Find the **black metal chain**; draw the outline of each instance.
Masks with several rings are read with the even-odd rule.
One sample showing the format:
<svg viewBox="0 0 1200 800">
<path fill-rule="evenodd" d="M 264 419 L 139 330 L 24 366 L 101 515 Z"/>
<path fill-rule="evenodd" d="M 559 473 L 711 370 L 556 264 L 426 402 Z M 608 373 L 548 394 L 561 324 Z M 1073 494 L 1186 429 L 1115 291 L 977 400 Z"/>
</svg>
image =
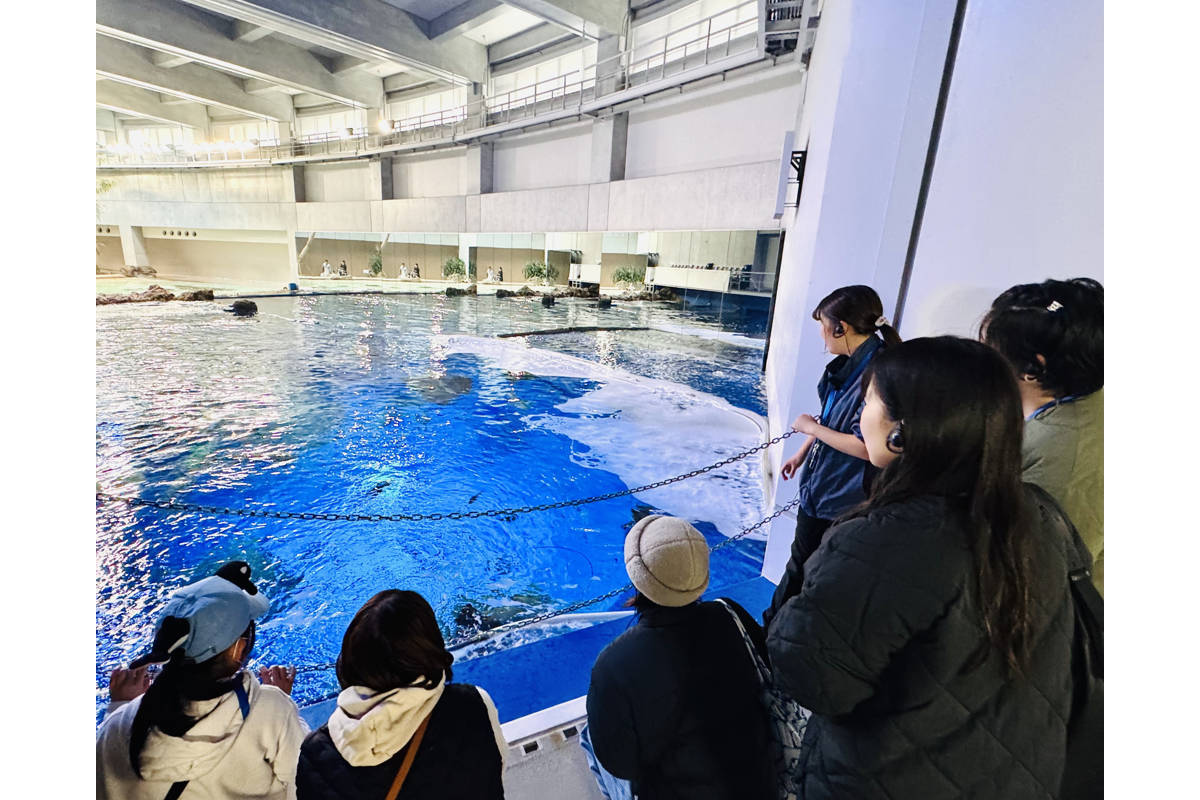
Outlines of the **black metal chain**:
<svg viewBox="0 0 1200 800">
<path fill-rule="evenodd" d="M 452 641 L 447 645 L 447 649 L 453 651 L 497 636 L 545 622 L 558 617 L 573 613 L 603 601 L 620 595 L 634 588 L 630 583 L 595 597 L 570 604 L 561 608 L 503 625 L 483 633 Z M 755 524 L 743 529 L 737 534 L 712 547 L 709 553 L 714 553 L 730 545 L 762 527 L 798 505 L 800 501 L 798 492 L 796 497 Z M 326 671 L 335 668 L 336 662 L 325 663 L 297 667 L 297 673 Z"/>
<path fill-rule="evenodd" d="M 589 497 L 521 507 L 447 512 L 376 514 L 301 512 L 247 508 L 232 508 L 182 502 L 173 499 L 155 500 L 122 496 L 98 490 L 95 497 L 102 501 L 122 502 L 132 507 L 145 507 L 166 510 L 192 512 L 214 515 L 292 520 L 310 520 L 360 522 L 384 522 L 462 520 L 509 516 L 585 505 L 640 493 L 692 478 L 723 467 L 759 452 L 795 434 L 790 430 L 783 434 L 743 452 L 704 467 L 673 477 L 635 488 Z"/>
</svg>

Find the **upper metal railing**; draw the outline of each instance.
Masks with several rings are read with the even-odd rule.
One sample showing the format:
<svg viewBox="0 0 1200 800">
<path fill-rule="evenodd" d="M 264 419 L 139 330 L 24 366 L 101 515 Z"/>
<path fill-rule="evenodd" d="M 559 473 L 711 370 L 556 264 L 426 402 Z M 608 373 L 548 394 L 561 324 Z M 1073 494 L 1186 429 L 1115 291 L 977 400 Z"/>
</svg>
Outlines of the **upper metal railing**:
<svg viewBox="0 0 1200 800">
<path fill-rule="evenodd" d="M 413 144 L 453 141 L 467 134 L 540 117 L 583 111 L 585 106 L 607 96 L 657 84 L 758 49 L 759 0 L 750 0 L 652 39 L 637 43 L 614 55 L 565 74 L 478 99 L 457 107 L 396 120 L 391 131 L 375 132 L 362 128 L 325 132 L 294 139 L 179 146 L 174 145 L 97 147 L 97 164 L 103 166 L 155 164 L 259 164 L 313 157 L 347 157 Z M 738 22 L 738 16 L 753 9 L 755 14 Z"/>
</svg>

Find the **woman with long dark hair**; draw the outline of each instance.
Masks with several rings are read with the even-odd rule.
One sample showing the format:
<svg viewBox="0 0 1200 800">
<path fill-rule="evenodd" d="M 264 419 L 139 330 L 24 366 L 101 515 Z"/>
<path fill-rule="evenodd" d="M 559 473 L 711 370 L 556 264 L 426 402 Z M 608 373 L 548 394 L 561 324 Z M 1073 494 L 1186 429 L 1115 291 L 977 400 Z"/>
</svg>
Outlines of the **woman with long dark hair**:
<svg viewBox="0 0 1200 800">
<path fill-rule="evenodd" d="M 337 663 L 337 678 L 343 689 L 328 723 L 308 736 L 301 747 L 297 780 L 300 800 L 316 798 L 378 800 L 391 796 L 404 800 L 435 798 L 442 800 L 501 800 L 504 743 L 495 706 L 485 691 L 469 684 L 451 684 L 453 655 L 447 651 L 433 610 L 419 593 L 392 589 L 377 593 L 357 612 L 346 631 Z"/>
<path fill-rule="evenodd" d="M 768 630 L 768 645 L 777 682 L 811 712 L 800 770 L 803 798 L 1056 798 L 1066 754 L 1066 721 L 1071 705 L 1070 655 L 1073 620 L 1067 573 L 1068 543 L 1055 524 L 1057 510 L 1043 506 L 1034 490 L 1021 484 L 1021 401 L 1011 369 L 993 349 L 965 339 L 941 337 L 912 340 L 882 353 L 865 372 L 866 398 L 860 429 L 872 464 L 882 469 L 866 502 L 834 525 L 807 565 L 803 588 L 782 607 Z"/>
<path fill-rule="evenodd" d="M 820 417 L 802 413 L 791 427 L 808 437 L 797 453 L 785 462 L 780 473 L 785 481 L 798 476 L 800 501 L 790 559 L 763 619 L 767 624 L 786 600 L 800 590 L 805 560 L 815 551 L 833 520 L 865 500 L 864 484 L 868 468 L 867 453 L 859 432 L 859 417 L 862 407 L 861 374 L 885 347 L 900 344 L 900 337 L 887 320 L 878 294 L 869 286 L 853 285 L 838 289 L 823 298 L 811 314 L 819 326 L 826 351 L 834 356 L 825 369 L 816 389 L 821 406 Z"/>
<path fill-rule="evenodd" d="M 1077 528 L 1093 558 L 1092 579 L 1099 592 L 1103 594 L 1104 552 L 1103 512 L 1104 443 L 1104 288 L 1092 279 L 1079 278 L 1013 286 L 996 298 L 981 326 L 980 339 L 1003 355 L 1017 374 L 1024 416 L 1023 479 L 1043 487 L 1062 507 Z"/>
<path fill-rule="evenodd" d="M 250 580 L 250 568 L 244 561 L 226 563 L 216 574 L 174 592 L 160 618 L 151 652 L 131 663 L 131 672 L 116 671 L 111 687 L 116 707 L 103 721 L 97 736 L 97 794 L 99 798 L 161 800 L 165 797 L 294 798 L 296 766 L 300 744 L 306 732 L 294 702 L 288 697 L 295 671 L 274 667 L 260 671 L 263 684 L 243 668 L 255 643 L 255 620 L 268 610 L 268 601 Z M 136 676 L 149 664 L 163 664 L 163 669 L 142 695 L 127 699 L 117 690 L 138 682 Z"/>
</svg>

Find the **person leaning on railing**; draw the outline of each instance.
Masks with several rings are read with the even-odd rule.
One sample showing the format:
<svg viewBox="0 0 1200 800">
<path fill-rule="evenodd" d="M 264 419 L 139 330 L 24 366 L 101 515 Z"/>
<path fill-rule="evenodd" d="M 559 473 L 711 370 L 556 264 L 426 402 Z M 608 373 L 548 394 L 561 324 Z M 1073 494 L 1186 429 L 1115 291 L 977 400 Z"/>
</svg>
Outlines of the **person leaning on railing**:
<svg viewBox="0 0 1200 800">
<path fill-rule="evenodd" d="M 785 481 L 797 477 L 800 502 L 790 559 L 763 619 L 766 625 L 787 599 L 798 592 L 803 582 L 805 560 L 819 547 L 823 536 L 834 520 L 866 499 L 865 483 L 868 471 L 867 451 L 858 425 L 863 403 L 861 376 L 875 358 L 889 346 L 899 345 L 901 339 L 884 315 L 880 296 L 867 285 L 843 286 L 823 298 L 811 315 L 819 325 L 826 351 L 835 356 L 827 365 L 816 387 L 821 407 L 820 415 L 802 414 L 793 422 L 792 429 L 809 436 L 798 452 L 782 465 L 781 476 Z"/>
<path fill-rule="evenodd" d="M 295 798 L 297 757 L 306 729 L 289 695 L 296 670 L 272 667 L 258 671 L 262 683 L 243 668 L 255 643 L 255 620 L 268 611 L 268 601 L 250 580 L 250 567 L 238 560 L 224 565 L 216 574 L 173 592 L 158 623 L 151 652 L 132 662 L 130 670 L 114 670 L 110 684 L 112 703 L 97 733 L 97 796 L 103 800 L 161 800 L 165 797 L 265 798 L 272 800 Z M 147 664 L 165 664 L 151 684 L 145 672 Z"/>
<path fill-rule="evenodd" d="M 328 723 L 308 736 L 300 749 L 297 777 L 299 800 L 378 800 L 399 795 L 400 800 L 503 800 L 502 774 L 506 747 L 494 703 L 483 689 L 467 684 L 451 684 L 453 655 L 447 651 L 433 610 L 419 593 L 392 589 L 375 594 L 356 614 L 346 631 L 335 670 L 342 691 Z"/>
</svg>

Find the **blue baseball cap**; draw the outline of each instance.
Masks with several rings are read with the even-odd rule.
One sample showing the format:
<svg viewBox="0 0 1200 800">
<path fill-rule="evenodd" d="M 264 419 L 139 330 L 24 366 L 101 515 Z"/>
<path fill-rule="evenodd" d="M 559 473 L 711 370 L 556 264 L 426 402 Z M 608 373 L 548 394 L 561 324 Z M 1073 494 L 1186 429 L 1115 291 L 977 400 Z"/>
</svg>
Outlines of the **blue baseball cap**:
<svg viewBox="0 0 1200 800">
<path fill-rule="evenodd" d="M 250 580 L 250 566 L 244 561 L 234 561 L 224 565 L 215 574 L 173 592 L 160 615 L 151 652 L 133 661 L 130 666 L 134 669 L 149 663 L 161 663 L 169 660 L 176 651 L 182 650 L 185 662 L 202 663 L 225 651 L 241 637 L 254 620 L 264 615 L 269 608 L 269 601 Z"/>
</svg>

